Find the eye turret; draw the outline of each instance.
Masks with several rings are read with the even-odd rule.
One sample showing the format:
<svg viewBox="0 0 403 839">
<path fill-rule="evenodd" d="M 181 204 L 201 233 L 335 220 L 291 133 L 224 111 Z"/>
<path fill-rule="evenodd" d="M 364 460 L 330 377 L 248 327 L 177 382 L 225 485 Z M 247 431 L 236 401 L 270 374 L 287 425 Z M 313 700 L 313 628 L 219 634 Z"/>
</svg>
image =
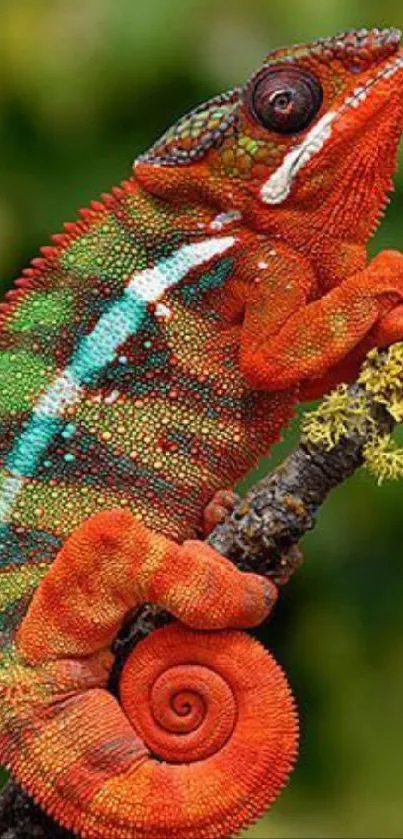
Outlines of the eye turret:
<svg viewBox="0 0 403 839">
<path fill-rule="evenodd" d="M 253 81 L 248 92 L 250 109 L 255 120 L 268 129 L 281 134 L 292 134 L 300 132 L 307 127 L 317 114 L 320 109 L 323 99 L 323 91 L 321 85 L 314 75 L 301 68 L 284 66 L 275 68 L 265 68 Z"/>
</svg>

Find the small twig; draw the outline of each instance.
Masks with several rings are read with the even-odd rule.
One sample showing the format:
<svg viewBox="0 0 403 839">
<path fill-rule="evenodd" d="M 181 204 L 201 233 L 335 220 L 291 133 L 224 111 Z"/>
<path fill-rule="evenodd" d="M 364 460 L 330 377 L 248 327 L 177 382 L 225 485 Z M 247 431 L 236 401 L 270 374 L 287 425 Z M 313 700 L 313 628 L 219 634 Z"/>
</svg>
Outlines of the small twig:
<svg viewBox="0 0 403 839">
<path fill-rule="evenodd" d="M 297 544 L 304 534 L 314 526 L 318 510 L 331 490 L 353 474 L 363 461 L 363 449 L 374 432 L 380 437 L 392 431 L 394 422 L 386 406 L 362 384 L 355 383 L 346 390 L 347 401 L 352 405 L 365 400 L 365 412 L 358 425 L 349 429 L 333 447 L 303 439 L 292 453 L 278 469 L 255 485 L 224 523 L 216 528 L 207 540 L 215 549 L 230 559 L 242 570 L 249 570 L 269 576 L 280 585 L 285 583 L 301 561 Z M 60 828 L 32 803 L 11 780 L 0 793 L 0 839 L 74 839 L 72 834 Z M 110 683 L 111 690 L 117 695 L 119 675 L 128 654 L 138 642 L 153 630 L 170 619 L 169 615 L 154 606 L 145 606 L 132 616 L 121 632 L 115 644 L 116 661 Z M 378 354 L 378 364 L 387 358 L 387 352 Z"/>
</svg>

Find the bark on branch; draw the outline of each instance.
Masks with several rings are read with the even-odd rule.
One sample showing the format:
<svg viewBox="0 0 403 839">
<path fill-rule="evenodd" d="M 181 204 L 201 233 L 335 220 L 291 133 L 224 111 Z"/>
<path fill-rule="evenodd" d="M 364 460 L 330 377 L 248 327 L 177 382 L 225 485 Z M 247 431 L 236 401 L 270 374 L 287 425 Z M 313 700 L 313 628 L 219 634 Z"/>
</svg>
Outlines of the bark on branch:
<svg viewBox="0 0 403 839">
<path fill-rule="evenodd" d="M 216 528 L 208 540 L 211 545 L 242 569 L 268 575 L 281 585 L 287 581 L 300 562 L 298 543 L 302 536 L 314 526 L 318 510 L 331 490 L 353 474 L 363 461 L 363 450 L 374 430 L 379 437 L 392 431 L 394 421 L 386 408 L 360 384 L 356 383 L 347 389 L 346 394 L 352 405 L 365 399 L 365 413 L 358 426 L 349 430 L 333 448 L 301 439 L 298 446 L 279 468 L 255 485 L 224 523 Z M 0 794 L 0 839 L 75 839 L 71 833 L 60 828 L 39 809 L 13 782 L 9 781 Z M 116 662 L 109 686 L 113 692 L 117 692 L 119 673 L 128 654 L 139 640 L 169 619 L 168 615 L 155 607 L 147 606 L 132 616 L 115 643 Z M 380 353 L 378 357 L 381 361 L 388 354 Z"/>
</svg>

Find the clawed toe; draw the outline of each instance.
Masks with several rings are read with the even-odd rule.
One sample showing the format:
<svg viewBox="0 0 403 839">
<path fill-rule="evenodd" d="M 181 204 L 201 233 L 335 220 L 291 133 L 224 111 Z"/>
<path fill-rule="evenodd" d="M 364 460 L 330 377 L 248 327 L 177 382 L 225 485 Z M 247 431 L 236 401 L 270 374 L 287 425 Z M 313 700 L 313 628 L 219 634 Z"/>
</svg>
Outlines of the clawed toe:
<svg viewBox="0 0 403 839">
<path fill-rule="evenodd" d="M 209 535 L 216 526 L 222 523 L 225 519 L 233 510 L 239 500 L 239 496 L 230 489 L 223 489 L 217 491 L 205 509 L 203 515 L 203 530 L 205 535 Z"/>
</svg>

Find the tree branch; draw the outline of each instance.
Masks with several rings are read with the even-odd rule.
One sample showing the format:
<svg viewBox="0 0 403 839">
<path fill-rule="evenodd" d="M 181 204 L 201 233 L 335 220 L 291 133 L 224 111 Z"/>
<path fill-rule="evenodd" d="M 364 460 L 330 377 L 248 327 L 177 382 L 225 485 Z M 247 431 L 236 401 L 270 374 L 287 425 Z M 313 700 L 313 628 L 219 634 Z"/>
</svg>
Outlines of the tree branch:
<svg viewBox="0 0 403 839">
<path fill-rule="evenodd" d="M 357 414 L 356 405 L 360 405 L 360 421 L 346 426 L 338 442 L 331 447 L 323 442 L 314 442 L 303 436 L 296 448 L 280 467 L 253 487 L 223 524 L 219 525 L 209 537 L 209 543 L 243 570 L 249 570 L 269 576 L 280 585 L 284 585 L 300 563 L 300 553 L 297 545 L 302 536 L 314 526 L 318 510 L 331 490 L 353 474 L 363 462 L 363 451 L 370 438 L 376 436 L 380 438 L 390 433 L 395 423 L 384 400 L 359 381 L 345 390 L 345 406 L 350 407 L 352 417 Z M 73 839 L 73 835 L 59 827 L 40 810 L 11 780 L 0 793 L 0 839 Z M 127 656 L 138 642 L 154 629 L 170 620 L 170 616 L 153 606 L 145 606 L 130 618 L 115 642 L 115 663 L 110 682 L 110 689 L 117 695 L 120 672 Z M 388 352 L 377 353 L 376 361 L 379 370 L 388 363 Z"/>
</svg>

